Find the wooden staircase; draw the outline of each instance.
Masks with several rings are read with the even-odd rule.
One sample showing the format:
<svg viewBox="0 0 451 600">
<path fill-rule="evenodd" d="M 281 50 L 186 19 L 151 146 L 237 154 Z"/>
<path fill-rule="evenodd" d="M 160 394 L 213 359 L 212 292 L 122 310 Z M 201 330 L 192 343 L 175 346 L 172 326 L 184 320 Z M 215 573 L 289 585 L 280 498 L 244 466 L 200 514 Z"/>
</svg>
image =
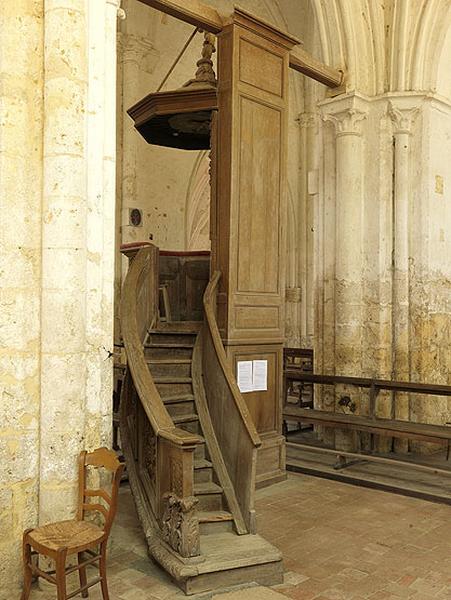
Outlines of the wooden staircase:
<svg viewBox="0 0 451 600">
<path fill-rule="evenodd" d="M 252 582 L 271 585 L 282 582 L 282 558 L 280 552 L 256 533 L 254 502 L 257 448 L 261 443 L 227 361 L 214 314 L 218 273 L 211 279 L 205 294 L 205 322 L 160 322 L 158 318 L 158 249 L 151 246 L 139 251 L 131 264 L 124 287 L 121 310 L 122 330 L 128 361 L 126 378 L 122 389 L 120 421 L 122 446 L 127 462 L 130 484 L 151 555 L 171 575 L 187 595 Z"/>
<path fill-rule="evenodd" d="M 161 328 L 151 330 L 145 348 L 146 359 L 151 374 L 165 406 L 175 425 L 190 433 L 198 434 L 202 439 L 194 455 L 194 497 L 198 500 L 197 515 L 200 527 L 200 534 L 214 534 L 233 531 L 233 515 L 228 510 L 222 487 L 217 483 L 218 479 L 212 463 L 209 459 L 208 445 L 204 436 L 197 411 L 196 400 L 193 387 L 192 371 L 193 353 L 196 338 L 200 330 L 200 323 L 174 322 L 169 324 L 165 323 Z"/>
</svg>

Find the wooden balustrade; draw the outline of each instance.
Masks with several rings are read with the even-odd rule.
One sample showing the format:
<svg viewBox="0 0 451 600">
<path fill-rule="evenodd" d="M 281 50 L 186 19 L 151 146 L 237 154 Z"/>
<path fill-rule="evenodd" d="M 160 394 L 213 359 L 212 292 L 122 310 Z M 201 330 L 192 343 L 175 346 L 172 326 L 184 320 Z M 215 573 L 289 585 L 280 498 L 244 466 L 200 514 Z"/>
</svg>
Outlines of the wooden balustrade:
<svg viewBox="0 0 451 600">
<path fill-rule="evenodd" d="M 197 445 L 204 441 L 199 436 L 180 429 L 175 426 L 163 402 L 147 365 L 144 348 L 148 330 L 156 323 L 158 314 L 158 248 L 151 245 L 140 250 L 132 261 L 124 284 L 121 307 L 122 332 L 127 358 L 127 372 L 121 395 L 121 407 L 120 426 L 122 447 L 127 461 L 127 468 L 139 515 L 151 549 L 156 543 L 149 538 L 155 537 L 155 529 L 161 538 L 182 556 L 187 557 L 199 554 L 198 530 L 193 515 L 195 503 L 193 498 L 194 480 L 194 452 Z M 190 532 L 189 539 L 184 535 L 182 529 Z"/>
<path fill-rule="evenodd" d="M 221 275 L 217 270 L 209 282 L 204 297 L 205 322 L 202 331 L 202 371 L 209 412 L 215 435 L 221 449 L 224 462 L 244 521 L 249 532 L 255 532 L 254 492 L 255 487 L 257 448 L 262 444 L 247 406 L 239 390 L 223 346 L 216 319 L 216 300 L 218 283 Z"/>
</svg>

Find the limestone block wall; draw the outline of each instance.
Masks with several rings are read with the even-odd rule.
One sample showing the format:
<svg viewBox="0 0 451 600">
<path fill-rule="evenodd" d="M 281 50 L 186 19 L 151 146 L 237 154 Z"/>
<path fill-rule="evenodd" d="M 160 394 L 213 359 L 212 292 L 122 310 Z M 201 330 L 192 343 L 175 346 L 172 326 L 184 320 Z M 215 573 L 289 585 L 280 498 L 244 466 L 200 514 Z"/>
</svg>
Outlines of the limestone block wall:
<svg viewBox="0 0 451 600">
<path fill-rule="evenodd" d="M 11 587 L 19 581 L 20 536 L 24 528 L 38 520 L 40 413 L 40 352 L 41 220 L 43 101 L 43 43 L 42 39 L 43 11 L 42 3 L 30 0 L 19 3 L 4 2 L 0 4 L 0 109 L 2 117 L 0 123 L 0 202 L 1 206 L 0 237 L 0 463 L 0 598 L 11 598 Z"/>
<path fill-rule="evenodd" d="M 0 599 L 16 597 L 22 578 L 20 545 L 24 528 L 74 515 L 76 492 L 76 462 L 79 450 L 109 444 L 111 424 L 113 314 L 115 177 L 116 146 L 115 125 L 115 56 L 118 1 L 110 0 L 86 3 L 82 0 L 24 0 L 18 3 L 5 2 L 0 5 L 1 48 L 0 57 L 0 103 L 2 110 L 0 125 L 1 248 L 0 377 L 1 408 L 0 435 L 1 468 L 0 477 Z"/>
</svg>

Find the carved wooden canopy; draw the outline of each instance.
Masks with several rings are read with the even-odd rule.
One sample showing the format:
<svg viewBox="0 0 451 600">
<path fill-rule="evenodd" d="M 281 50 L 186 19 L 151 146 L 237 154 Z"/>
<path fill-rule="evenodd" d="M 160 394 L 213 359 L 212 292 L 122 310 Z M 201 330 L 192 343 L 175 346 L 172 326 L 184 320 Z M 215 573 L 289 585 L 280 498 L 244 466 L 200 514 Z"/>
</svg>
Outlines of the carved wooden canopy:
<svg viewBox="0 0 451 600">
<path fill-rule="evenodd" d="M 135 122 L 135 127 L 148 143 L 169 147 L 191 150 L 201 150 L 210 148 L 210 125 L 212 111 L 217 110 L 217 96 L 216 89 L 211 87 L 200 88 L 194 86 L 171 91 L 150 94 L 129 109 L 128 113 Z"/>
</svg>

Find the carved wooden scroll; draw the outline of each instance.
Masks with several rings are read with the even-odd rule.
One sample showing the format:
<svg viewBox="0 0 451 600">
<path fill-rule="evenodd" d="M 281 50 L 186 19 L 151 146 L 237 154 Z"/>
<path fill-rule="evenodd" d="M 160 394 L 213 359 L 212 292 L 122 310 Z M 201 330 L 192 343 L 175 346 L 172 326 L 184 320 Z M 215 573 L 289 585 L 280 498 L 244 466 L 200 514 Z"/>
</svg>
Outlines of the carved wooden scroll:
<svg viewBox="0 0 451 600">
<path fill-rule="evenodd" d="M 164 504 L 164 510 L 162 520 L 162 536 L 165 542 L 169 544 L 172 549 L 185 558 L 197 556 L 200 554 L 200 542 L 199 525 L 195 508 L 199 501 L 193 496 L 185 498 L 180 498 L 176 495 L 171 493 L 166 493 L 163 498 Z"/>
</svg>

